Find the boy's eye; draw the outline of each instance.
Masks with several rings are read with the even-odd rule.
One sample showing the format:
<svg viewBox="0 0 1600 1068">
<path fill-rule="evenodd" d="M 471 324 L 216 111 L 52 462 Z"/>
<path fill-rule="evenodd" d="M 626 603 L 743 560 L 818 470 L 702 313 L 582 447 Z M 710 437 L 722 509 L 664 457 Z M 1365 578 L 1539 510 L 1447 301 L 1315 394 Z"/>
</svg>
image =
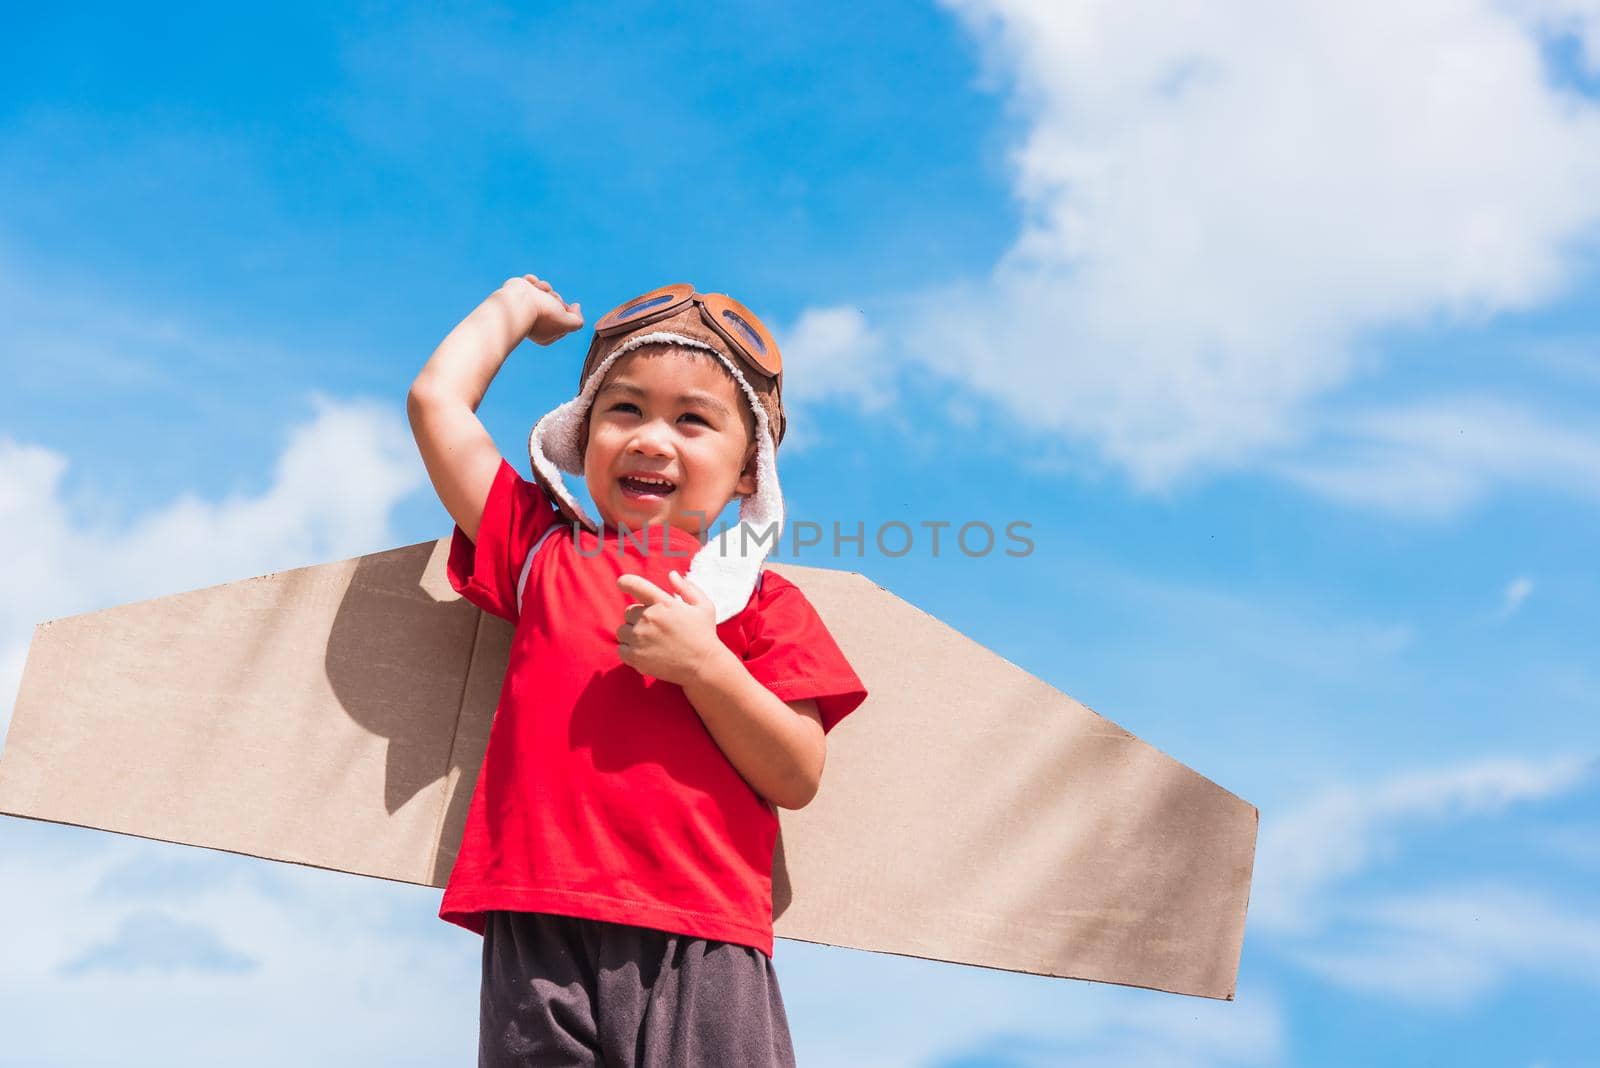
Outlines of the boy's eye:
<svg viewBox="0 0 1600 1068">
<path fill-rule="evenodd" d="M 608 410 L 612 412 L 626 411 L 635 414 L 641 414 L 640 408 L 632 402 L 618 402 L 611 405 Z M 712 425 L 705 418 L 697 413 L 689 412 L 680 416 L 680 420 L 693 420 L 708 426 Z"/>
</svg>

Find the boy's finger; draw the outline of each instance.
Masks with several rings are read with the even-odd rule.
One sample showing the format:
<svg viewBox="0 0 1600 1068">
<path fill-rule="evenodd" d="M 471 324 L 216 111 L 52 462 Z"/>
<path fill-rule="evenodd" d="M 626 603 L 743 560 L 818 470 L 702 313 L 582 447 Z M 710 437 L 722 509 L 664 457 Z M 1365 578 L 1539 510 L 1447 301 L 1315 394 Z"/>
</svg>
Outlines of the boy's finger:
<svg viewBox="0 0 1600 1068">
<path fill-rule="evenodd" d="M 623 574 L 617 580 L 618 586 L 635 599 L 647 605 L 665 602 L 671 600 L 671 596 L 642 576 L 634 574 Z"/>
<path fill-rule="evenodd" d="M 669 578 L 681 599 L 692 605 L 699 605 L 706 600 L 706 596 L 699 586 L 690 580 L 685 574 L 673 570 L 669 572 Z"/>
</svg>

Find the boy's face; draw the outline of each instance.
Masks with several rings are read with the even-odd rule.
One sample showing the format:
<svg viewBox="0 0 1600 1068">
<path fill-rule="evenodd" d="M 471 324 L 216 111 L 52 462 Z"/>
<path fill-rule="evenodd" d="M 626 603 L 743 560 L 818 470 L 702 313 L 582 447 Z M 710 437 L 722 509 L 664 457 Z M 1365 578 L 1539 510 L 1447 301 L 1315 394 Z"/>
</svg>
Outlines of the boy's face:
<svg viewBox="0 0 1600 1068">
<path fill-rule="evenodd" d="M 609 371 L 590 410 L 584 464 L 586 486 L 603 518 L 614 526 L 637 530 L 653 523 L 664 523 L 698 534 L 708 529 L 734 494 L 747 495 L 755 491 L 754 421 L 737 385 L 710 355 L 695 355 L 678 348 L 647 345 L 618 359 Z M 636 478 L 665 480 L 669 485 L 641 484 Z"/>
</svg>

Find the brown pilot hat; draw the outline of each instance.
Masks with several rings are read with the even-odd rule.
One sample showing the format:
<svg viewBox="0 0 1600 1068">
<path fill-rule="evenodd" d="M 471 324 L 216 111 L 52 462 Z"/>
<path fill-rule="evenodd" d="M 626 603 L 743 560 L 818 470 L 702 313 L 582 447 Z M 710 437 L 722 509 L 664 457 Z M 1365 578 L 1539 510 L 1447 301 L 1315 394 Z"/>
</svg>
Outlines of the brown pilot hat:
<svg viewBox="0 0 1600 1068">
<path fill-rule="evenodd" d="M 595 368 L 617 347 L 644 330 L 682 335 L 705 343 L 735 361 L 765 411 L 775 446 L 780 444 L 787 427 L 781 397 L 783 360 L 771 331 L 744 305 L 724 293 L 698 294 L 691 283 L 675 283 L 652 291 L 617 306 L 599 320 L 578 380 L 580 391 Z"/>
</svg>

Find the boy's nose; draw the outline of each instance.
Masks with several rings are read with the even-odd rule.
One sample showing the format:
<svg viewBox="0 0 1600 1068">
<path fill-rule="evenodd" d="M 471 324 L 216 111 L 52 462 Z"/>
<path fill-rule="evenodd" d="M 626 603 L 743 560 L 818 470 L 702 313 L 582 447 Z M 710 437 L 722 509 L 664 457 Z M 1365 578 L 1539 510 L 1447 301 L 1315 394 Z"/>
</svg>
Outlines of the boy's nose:
<svg viewBox="0 0 1600 1068">
<path fill-rule="evenodd" d="M 670 447 L 668 443 L 668 432 L 660 420 L 651 420 L 638 427 L 629 444 L 630 451 L 656 456 L 665 456 L 670 454 Z"/>
</svg>

